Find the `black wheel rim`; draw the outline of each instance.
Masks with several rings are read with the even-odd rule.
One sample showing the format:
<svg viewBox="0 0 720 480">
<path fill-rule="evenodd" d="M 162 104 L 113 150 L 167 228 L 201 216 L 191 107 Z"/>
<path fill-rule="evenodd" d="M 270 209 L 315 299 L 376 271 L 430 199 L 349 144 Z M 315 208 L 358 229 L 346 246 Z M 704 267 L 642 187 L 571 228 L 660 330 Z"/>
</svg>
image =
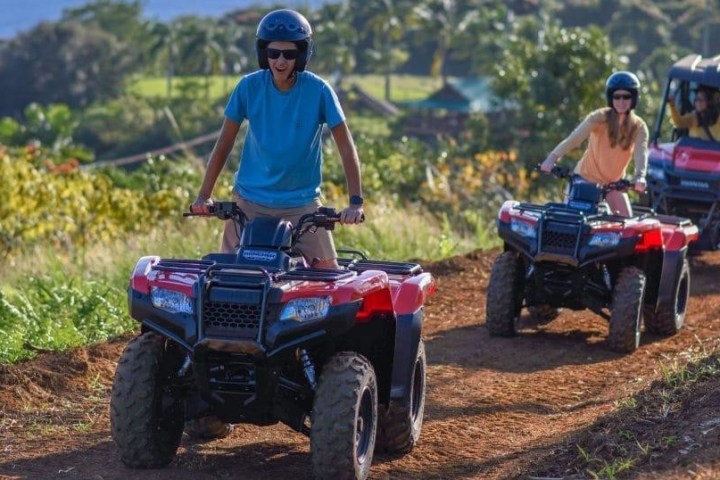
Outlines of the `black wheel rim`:
<svg viewBox="0 0 720 480">
<path fill-rule="evenodd" d="M 682 315 L 686 312 L 687 301 L 689 296 L 688 279 L 688 275 L 683 275 L 679 282 L 677 301 L 676 315 Z"/>
<path fill-rule="evenodd" d="M 419 359 L 416 361 L 413 378 L 411 402 L 411 412 L 413 423 L 416 422 L 421 410 L 423 398 L 424 382 L 424 370 L 422 362 Z"/>
<path fill-rule="evenodd" d="M 366 387 L 363 391 L 360 401 L 356 422 L 356 436 L 355 440 L 357 460 L 359 464 L 363 464 L 367 458 L 372 438 L 371 438 L 374 427 L 373 402 L 373 395 L 371 389 Z"/>
</svg>

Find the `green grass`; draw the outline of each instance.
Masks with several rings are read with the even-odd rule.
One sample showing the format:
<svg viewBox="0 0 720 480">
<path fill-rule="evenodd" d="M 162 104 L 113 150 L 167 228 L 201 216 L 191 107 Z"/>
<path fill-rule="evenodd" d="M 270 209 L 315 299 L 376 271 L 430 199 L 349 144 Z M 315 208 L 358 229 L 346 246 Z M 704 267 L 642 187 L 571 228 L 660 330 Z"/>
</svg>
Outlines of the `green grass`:
<svg viewBox="0 0 720 480">
<path fill-rule="evenodd" d="M 425 98 L 431 93 L 440 88 L 442 84 L 441 79 L 414 75 L 391 75 L 391 102 L 403 102 L 417 100 Z M 167 96 L 166 77 L 141 77 L 132 81 L 128 88 L 130 92 L 145 97 L 163 98 Z M 343 78 L 343 84 L 346 88 L 355 83 L 372 95 L 382 99 L 384 95 L 385 78 L 381 75 L 351 75 Z M 227 98 L 231 92 L 239 78 L 234 76 L 211 76 L 210 81 L 210 95 L 211 99 Z M 173 96 L 177 97 L 180 93 L 180 88 L 183 81 L 196 82 L 204 88 L 206 77 L 198 76 L 191 77 L 174 77 L 173 82 Z M 197 93 L 204 95 L 204 91 Z"/>
<path fill-rule="evenodd" d="M 440 78 L 432 78 L 428 76 L 408 75 L 391 75 L 390 101 L 395 102 L 404 102 L 424 99 L 442 86 L 442 82 Z M 385 77 L 381 75 L 374 75 L 352 75 L 347 77 L 343 80 L 346 85 L 356 83 L 370 94 L 378 98 L 384 99 L 385 95 Z"/>
</svg>

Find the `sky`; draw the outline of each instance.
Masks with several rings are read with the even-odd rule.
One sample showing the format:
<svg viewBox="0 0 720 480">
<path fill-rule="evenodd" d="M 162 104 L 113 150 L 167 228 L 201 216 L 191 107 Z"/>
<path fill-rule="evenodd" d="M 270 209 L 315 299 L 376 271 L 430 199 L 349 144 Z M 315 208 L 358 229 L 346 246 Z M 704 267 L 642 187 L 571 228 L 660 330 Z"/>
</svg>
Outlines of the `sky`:
<svg viewBox="0 0 720 480">
<path fill-rule="evenodd" d="M 313 0 L 276 1 L 264 0 L 142 0 L 145 16 L 150 19 L 162 21 L 167 21 L 179 16 L 188 14 L 202 16 L 216 17 L 233 10 L 253 5 L 265 6 L 283 4 L 289 7 L 295 6 L 316 7 L 323 1 Z M 77 7 L 87 4 L 90 0 L 0 0 L 0 39 L 10 39 L 19 33 L 30 29 L 42 21 L 57 21 L 65 8 Z"/>
</svg>

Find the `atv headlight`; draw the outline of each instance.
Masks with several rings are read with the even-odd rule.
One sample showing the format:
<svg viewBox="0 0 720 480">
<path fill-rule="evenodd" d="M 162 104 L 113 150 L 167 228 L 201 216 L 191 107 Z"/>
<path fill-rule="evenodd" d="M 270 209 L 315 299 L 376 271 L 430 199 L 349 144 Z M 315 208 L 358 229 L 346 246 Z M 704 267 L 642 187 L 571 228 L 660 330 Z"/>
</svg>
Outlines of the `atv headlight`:
<svg viewBox="0 0 720 480">
<path fill-rule="evenodd" d="M 649 165 L 647 172 L 647 176 L 651 177 L 657 180 L 664 181 L 666 180 L 665 173 L 664 169 L 660 167 L 650 166 Z"/>
<path fill-rule="evenodd" d="M 313 297 L 309 298 L 297 298 L 289 301 L 284 307 L 280 315 L 280 320 L 292 320 L 300 322 L 324 318 L 327 314 L 330 306 L 330 297 Z"/>
<path fill-rule="evenodd" d="M 602 248 L 607 248 L 614 247 L 618 245 L 620 240 L 620 234 L 612 232 L 605 232 L 593 234 L 588 243 L 591 246 Z"/>
<path fill-rule="evenodd" d="M 513 218 L 511 220 L 510 227 L 511 231 L 519 235 L 527 238 L 532 239 L 536 238 L 537 234 L 536 229 L 532 224 L 518 220 Z"/>
<path fill-rule="evenodd" d="M 151 295 L 152 305 L 157 308 L 164 310 L 170 313 L 183 313 L 192 314 L 193 310 L 192 301 L 190 297 L 182 293 L 158 287 L 151 287 Z"/>
</svg>

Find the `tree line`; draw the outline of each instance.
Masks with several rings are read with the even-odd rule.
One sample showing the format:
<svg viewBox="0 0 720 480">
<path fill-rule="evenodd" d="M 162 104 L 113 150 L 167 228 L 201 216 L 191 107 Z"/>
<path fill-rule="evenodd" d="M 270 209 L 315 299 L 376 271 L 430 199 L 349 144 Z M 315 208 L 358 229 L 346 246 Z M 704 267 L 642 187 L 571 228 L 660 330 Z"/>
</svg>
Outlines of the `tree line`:
<svg viewBox="0 0 720 480">
<path fill-rule="evenodd" d="M 542 0 L 351 0 L 328 3 L 307 14 L 314 26 L 317 49 L 312 69 L 327 73 L 385 73 L 402 73 L 464 76 L 493 74 L 499 59 L 518 33 L 518 25 L 528 19 L 534 23 L 539 40 L 551 25 L 568 28 L 598 26 L 610 40 L 613 50 L 634 69 L 643 69 L 651 76 L 663 75 L 668 59 L 693 51 L 699 52 L 720 43 L 720 2 L 625 0 L 570 1 Z M 97 0 L 81 7 L 66 9 L 58 22 L 44 22 L 0 45 L 0 89 L 4 97 L 0 105 L 0 115 L 18 115 L 27 104 L 61 102 L 77 108 L 120 96 L 129 76 L 161 73 L 167 77 L 167 95 L 172 94 L 173 77 L 187 75 L 237 75 L 255 69 L 254 36 L 258 21 L 270 8 L 258 7 L 231 12 L 220 18 L 185 16 L 166 23 L 144 19 L 142 1 Z"/>
</svg>

